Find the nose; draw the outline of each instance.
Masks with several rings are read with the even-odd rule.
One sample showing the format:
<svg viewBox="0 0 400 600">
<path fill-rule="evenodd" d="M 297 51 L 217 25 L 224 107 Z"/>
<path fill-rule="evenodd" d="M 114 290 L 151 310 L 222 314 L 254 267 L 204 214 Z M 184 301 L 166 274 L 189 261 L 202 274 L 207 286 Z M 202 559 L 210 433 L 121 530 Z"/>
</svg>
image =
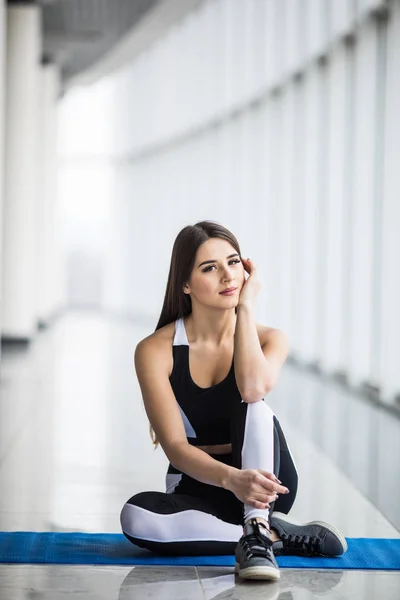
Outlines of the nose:
<svg viewBox="0 0 400 600">
<path fill-rule="evenodd" d="M 233 279 L 233 277 L 230 272 L 230 267 L 228 267 L 225 269 L 224 276 L 224 282 L 228 281 L 232 281 Z"/>
</svg>

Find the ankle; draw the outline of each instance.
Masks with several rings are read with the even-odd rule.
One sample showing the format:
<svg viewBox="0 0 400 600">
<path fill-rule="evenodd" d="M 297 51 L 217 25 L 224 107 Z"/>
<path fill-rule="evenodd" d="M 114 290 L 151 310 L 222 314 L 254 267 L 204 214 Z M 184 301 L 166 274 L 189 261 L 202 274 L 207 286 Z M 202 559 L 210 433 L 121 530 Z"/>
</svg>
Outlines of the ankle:
<svg viewBox="0 0 400 600">
<path fill-rule="evenodd" d="M 244 525 L 246 525 L 249 521 L 254 520 L 258 522 L 263 524 L 266 528 L 268 535 L 270 534 L 270 530 L 269 523 L 268 521 L 260 517 L 251 517 L 245 521 Z"/>
<path fill-rule="evenodd" d="M 246 524 L 253 519 L 254 520 L 263 524 L 266 528 L 265 534 L 269 536 L 272 542 L 276 542 L 281 540 L 281 538 L 277 531 L 274 529 L 270 528 L 269 523 L 268 521 L 260 517 L 250 517 L 250 518 L 246 520 L 244 524 Z"/>
<path fill-rule="evenodd" d="M 281 540 L 280 536 L 279 535 L 274 529 L 270 529 L 270 538 L 272 542 L 276 542 Z"/>
</svg>

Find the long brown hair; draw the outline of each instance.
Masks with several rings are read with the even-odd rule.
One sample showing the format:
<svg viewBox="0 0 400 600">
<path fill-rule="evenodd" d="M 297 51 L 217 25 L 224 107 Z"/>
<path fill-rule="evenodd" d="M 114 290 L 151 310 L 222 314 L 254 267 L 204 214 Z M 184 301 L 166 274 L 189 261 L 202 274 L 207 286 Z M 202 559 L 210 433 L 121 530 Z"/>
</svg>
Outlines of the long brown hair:
<svg viewBox="0 0 400 600">
<path fill-rule="evenodd" d="M 190 279 L 194 264 L 197 251 L 202 244 L 211 238 L 219 238 L 228 241 L 241 257 L 240 245 L 233 233 L 215 221 L 206 220 L 184 227 L 178 234 L 173 245 L 169 272 L 162 310 L 155 331 L 164 326 L 182 317 L 189 315 L 192 311 L 190 294 L 184 294 L 183 287 Z M 150 436 L 156 448 L 159 443 L 150 423 Z"/>
</svg>

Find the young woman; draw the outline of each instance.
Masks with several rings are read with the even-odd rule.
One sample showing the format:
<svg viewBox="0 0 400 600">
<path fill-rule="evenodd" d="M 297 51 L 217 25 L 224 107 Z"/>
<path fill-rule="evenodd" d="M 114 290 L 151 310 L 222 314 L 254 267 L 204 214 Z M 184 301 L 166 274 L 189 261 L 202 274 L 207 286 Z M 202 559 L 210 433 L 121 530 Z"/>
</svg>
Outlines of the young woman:
<svg viewBox="0 0 400 600">
<path fill-rule="evenodd" d="M 166 477 L 166 492 L 145 491 L 132 496 L 121 509 L 122 532 L 132 543 L 160 554 L 197 555 L 223 555 L 236 553 L 236 571 L 240 577 L 276 580 L 280 575 L 274 554 L 295 554 L 311 556 L 341 555 L 348 547 L 342 534 L 329 524 L 321 522 L 294 524 L 287 517 L 296 497 L 298 478 L 294 462 L 278 420 L 266 402 L 266 397 L 277 383 L 279 374 L 288 352 L 287 338 L 281 330 L 255 323 L 253 312 L 255 300 L 261 287 L 254 262 L 242 258 L 238 241 L 230 231 L 214 221 L 202 221 L 183 228 L 175 240 L 162 312 L 154 333 L 139 342 L 135 351 L 135 366 L 154 443 L 160 443 L 170 462 Z"/>
</svg>

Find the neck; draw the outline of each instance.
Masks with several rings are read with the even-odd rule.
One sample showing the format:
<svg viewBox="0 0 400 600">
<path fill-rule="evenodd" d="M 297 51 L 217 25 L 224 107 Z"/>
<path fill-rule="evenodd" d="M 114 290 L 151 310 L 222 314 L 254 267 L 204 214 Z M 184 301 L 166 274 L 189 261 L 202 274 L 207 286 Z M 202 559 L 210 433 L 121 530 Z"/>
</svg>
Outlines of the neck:
<svg viewBox="0 0 400 600">
<path fill-rule="evenodd" d="M 218 346 L 223 346 L 232 342 L 234 336 L 236 324 L 236 315 L 233 309 L 228 311 L 209 313 L 205 313 L 202 311 L 193 311 L 189 316 L 185 318 L 185 326 L 187 333 L 189 344 L 200 344 Z"/>
</svg>

